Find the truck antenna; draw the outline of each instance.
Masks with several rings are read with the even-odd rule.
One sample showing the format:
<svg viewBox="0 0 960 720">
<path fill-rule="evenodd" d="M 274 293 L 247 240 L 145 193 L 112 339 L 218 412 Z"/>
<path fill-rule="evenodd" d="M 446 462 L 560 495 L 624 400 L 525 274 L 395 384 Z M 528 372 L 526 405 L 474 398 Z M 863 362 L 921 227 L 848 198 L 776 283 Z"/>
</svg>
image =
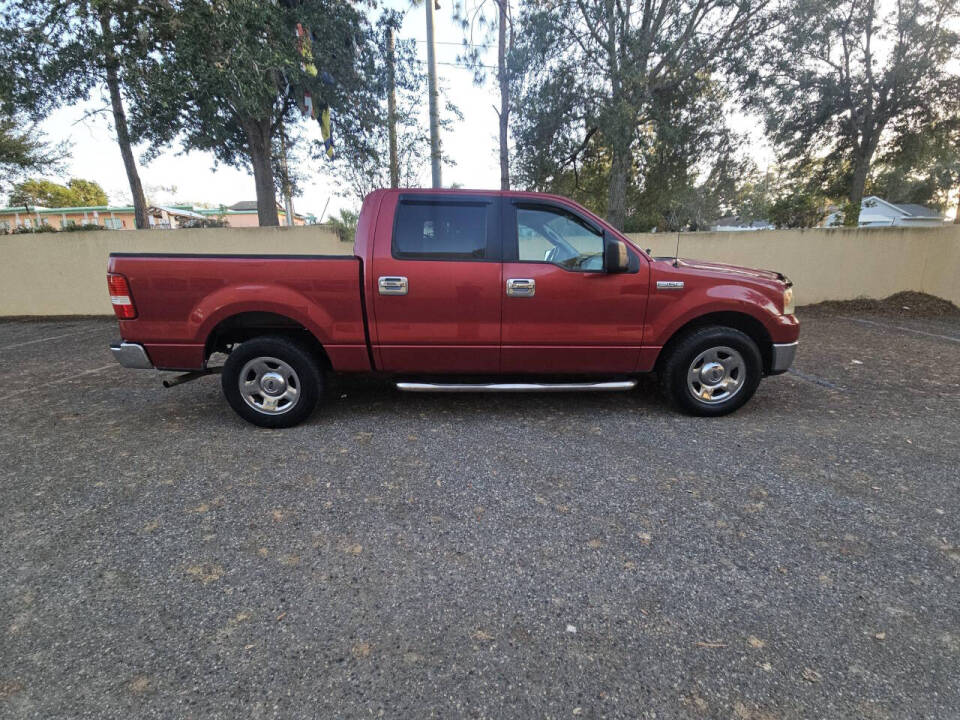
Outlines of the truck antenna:
<svg viewBox="0 0 960 720">
<path fill-rule="evenodd" d="M 679 256 L 680 236 L 680 232 L 678 229 L 677 235 L 677 239 L 675 255 L 675 259 L 673 264 L 674 268 L 679 267 Z"/>
</svg>

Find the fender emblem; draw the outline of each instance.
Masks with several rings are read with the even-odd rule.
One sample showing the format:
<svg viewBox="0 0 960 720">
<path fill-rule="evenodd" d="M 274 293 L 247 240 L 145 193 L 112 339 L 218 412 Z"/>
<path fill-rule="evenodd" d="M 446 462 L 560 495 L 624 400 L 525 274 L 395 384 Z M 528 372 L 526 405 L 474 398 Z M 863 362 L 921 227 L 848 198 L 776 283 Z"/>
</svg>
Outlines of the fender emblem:
<svg viewBox="0 0 960 720">
<path fill-rule="evenodd" d="M 657 281 L 657 289 L 684 289 L 684 281 Z"/>
</svg>

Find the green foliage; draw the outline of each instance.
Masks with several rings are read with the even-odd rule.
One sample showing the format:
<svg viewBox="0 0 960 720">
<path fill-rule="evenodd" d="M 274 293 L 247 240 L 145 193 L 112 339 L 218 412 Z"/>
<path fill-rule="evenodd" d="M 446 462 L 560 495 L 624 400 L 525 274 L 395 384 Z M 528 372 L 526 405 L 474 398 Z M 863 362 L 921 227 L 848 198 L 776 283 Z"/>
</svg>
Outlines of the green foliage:
<svg viewBox="0 0 960 720">
<path fill-rule="evenodd" d="M 68 225 L 60 229 L 60 232 L 76 232 L 97 231 L 104 230 L 103 226 L 93 223 L 82 223 L 78 224 Z"/>
<path fill-rule="evenodd" d="M 957 33 L 950 28 L 959 16 L 955 0 L 917 0 L 892 6 L 872 0 L 792 0 L 785 8 L 785 20 L 767 36 L 766 50 L 742 77 L 742 85 L 755 106 L 765 114 L 768 132 L 784 161 L 820 165 L 823 171 L 817 183 L 846 200 L 845 223 L 855 224 L 876 151 L 891 139 L 896 124 L 923 115 L 927 108 L 937 105 L 952 107 L 946 114 L 955 116 L 960 109 L 957 81 L 948 70 L 951 61 L 960 57 Z"/>
<path fill-rule="evenodd" d="M 128 75 L 127 68 L 155 49 L 154 19 L 166 12 L 168 0 L 6 0 L 0 22 L 0 65 L 5 69 L 0 75 L 0 93 L 5 110 L 21 113 L 34 120 L 44 118 L 53 108 L 85 101 L 95 89 L 110 90 L 113 123 L 135 205 L 138 225 L 143 228 L 146 223 L 145 203 L 126 122 L 124 104 Z"/>
<path fill-rule="evenodd" d="M 684 96 L 700 97 L 715 72 L 742 63 L 763 29 L 767 4 L 759 0 L 660 0 L 639 4 L 601 0 L 555 0 L 528 4 L 521 10 L 510 66 L 514 92 L 512 129 L 516 143 L 516 175 L 529 186 L 554 182 L 561 174 L 580 171 L 576 166 L 595 143 L 603 143 L 605 149 L 594 153 L 596 157 L 608 157 L 606 217 L 616 226 L 625 227 L 631 186 L 642 188 L 638 162 L 656 141 L 657 133 L 666 138 L 669 124 L 662 120 L 664 108 L 685 107 Z M 681 213 L 695 219 L 699 211 Z M 659 147 L 663 148 L 675 141 L 667 139 Z M 699 173 L 709 177 L 710 169 Z M 642 224 L 651 224 L 651 215 Z"/>
<path fill-rule="evenodd" d="M 184 229 L 209 228 L 221 228 L 228 227 L 228 222 L 221 217 L 212 218 L 192 219 L 178 224 L 179 228 Z"/>
<path fill-rule="evenodd" d="M 46 222 L 44 222 L 39 225 L 34 224 L 29 227 L 23 226 L 11 229 L 8 233 L 12 235 L 57 232 L 57 230 Z"/>
<path fill-rule="evenodd" d="M 354 241 L 359 213 L 348 209 L 342 209 L 339 214 L 339 217 L 330 217 L 328 223 L 336 234 L 341 242 L 348 242 L 352 243 Z"/>
<path fill-rule="evenodd" d="M 647 121 L 635 130 L 622 226 L 627 231 L 705 229 L 721 216 L 735 211 L 741 195 L 741 187 L 752 169 L 749 162 L 742 159 L 742 139 L 728 128 L 723 108 L 729 97 L 719 83 L 698 74 L 679 87 L 665 89 L 655 96 L 647 108 Z M 552 157 L 535 152 L 536 138 L 544 126 L 524 126 L 518 136 L 516 175 L 520 182 L 531 188 L 570 196 L 600 215 L 607 214 L 612 156 L 609 139 L 599 129 L 590 136 L 589 142 L 560 170 Z"/>
<path fill-rule="evenodd" d="M 68 181 L 67 186 L 71 193 L 75 197 L 76 205 L 71 206 L 96 206 L 107 205 L 109 202 L 107 195 L 101 186 L 94 181 L 77 178 L 73 178 Z"/>
<path fill-rule="evenodd" d="M 107 195 L 96 182 L 76 178 L 70 180 L 66 186 L 42 179 L 29 179 L 16 185 L 8 198 L 8 205 L 14 206 L 72 207 L 108 205 Z"/>
<path fill-rule="evenodd" d="M 372 190 L 390 185 L 387 91 L 388 66 L 384 37 L 388 27 L 398 31 L 401 16 L 389 11 L 380 18 L 365 53 L 357 59 L 362 63 L 360 71 L 368 84 L 367 106 L 362 124 L 366 129 L 352 138 L 338 138 L 336 159 L 331 163 L 324 163 L 324 170 L 338 182 L 341 195 L 360 201 Z M 420 122 L 420 113 L 427 91 L 425 74 L 419 64 L 415 41 L 395 42 L 395 73 L 398 162 L 400 187 L 415 187 L 420 185 L 423 172 L 429 163 L 429 129 Z M 458 109 L 448 102 L 441 118 L 441 128 L 450 128 L 451 118 L 462 119 Z"/>
<path fill-rule="evenodd" d="M 914 203 L 942 210 L 946 209 L 953 193 L 960 187 L 960 116 L 940 117 L 924 118 L 922 122 L 904 122 L 897 127 L 895 138 L 878 153 L 873 177 L 869 180 L 867 192 L 895 203 Z"/>
<path fill-rule="evenodd" d="M 36 130 L 27 123 L 12 116 L 0 117 L 0 191 L 4 190 L 8 185 L 14 183 L 26 173 L 57 169 L 67 152 L 61 147 L 51 147 Z"/>
<path fill-rule="evenodd" d="M 288 2 L 179 0 L 169 3 L 170 13 L 155 23 L 158 48 L 148 56 L 139 58 L 134 68 L 128 68 L 131 91 L 136 100 L 130 116 L 134 133 L 150 143 L 153 154 L 174 141 L 187 150 L 209 150 L 219 162 L 254 170 L 261 224 L 278 224 L 275 197 L 277 186 L 289 178 L 277 178 L 276 151 L 281 131 L 296 145 L 298 122 L 311 121 L 298 106 L 309 91 L 318 117 L 323 106 L 331 108 L 337 149 L 364 143 L 378 117 L 381 83 L 371 83 L 365 73 L 371 66 L 378 39 L 356 6 L 347 0 Z M 297 48 L 297 24 L 314 32 L 308 55 Z"/>
</svg>

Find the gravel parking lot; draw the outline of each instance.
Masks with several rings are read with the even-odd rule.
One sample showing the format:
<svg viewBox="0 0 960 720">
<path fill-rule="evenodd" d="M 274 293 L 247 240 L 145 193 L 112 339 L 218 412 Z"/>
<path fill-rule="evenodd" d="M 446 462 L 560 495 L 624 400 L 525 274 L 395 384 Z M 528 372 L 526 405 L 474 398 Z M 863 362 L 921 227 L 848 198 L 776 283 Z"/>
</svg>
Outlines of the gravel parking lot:
<svg viewBox="0 0 960 720">
<path fill-rule="evenodd" d="M 680 416 L 649 392 L 603 395 L 404 395 L 376 382 L 344 382 L 308 424 L 279 433 L 246 426 L 222 401 L 215 376 L 164 391 L 155 372 L 121 370 L 106 348 L 118 331 L 110 319 L 0 323 L 0 539 L 0 717 L 620 718 L 960 718 L 960 364 L 960 316 L 890 316 L 855 308 L 801 312 L 804 327 L 795 372 L 765 381 L 752 402 L 734 416 L 713 420 Z"/>
</svg>

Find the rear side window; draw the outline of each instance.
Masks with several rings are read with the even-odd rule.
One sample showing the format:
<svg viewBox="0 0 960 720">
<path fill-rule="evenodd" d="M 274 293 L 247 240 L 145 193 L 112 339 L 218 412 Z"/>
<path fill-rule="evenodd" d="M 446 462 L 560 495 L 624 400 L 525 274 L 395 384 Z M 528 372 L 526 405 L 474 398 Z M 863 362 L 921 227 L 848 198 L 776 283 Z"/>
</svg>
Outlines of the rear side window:
<svg viewBox="0 0 960 720">
<path fill-rule="evenodd" d="M 489 207 L 487 203 L 464 202 L 460 203 L 448 202 L 439 203 L 402 201 L 398 206 L 392 242 L 392 255 L 399 259 L 470 260 L 487 260 L 487 224 Z"/>
</svg>

